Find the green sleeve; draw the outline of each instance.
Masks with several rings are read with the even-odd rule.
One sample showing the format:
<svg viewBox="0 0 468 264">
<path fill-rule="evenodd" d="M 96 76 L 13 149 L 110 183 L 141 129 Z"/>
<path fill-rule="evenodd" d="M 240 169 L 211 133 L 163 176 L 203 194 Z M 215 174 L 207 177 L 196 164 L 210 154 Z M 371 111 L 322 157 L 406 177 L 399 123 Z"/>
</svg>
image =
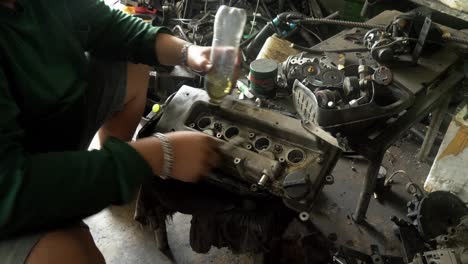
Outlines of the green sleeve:
<svg viewBox="0 0 468 264">
<path fill-rule="evenodd" d="M 131 201 L 144 178 L 152 175 L 151 169 L 139 153 L 126 143 L 115 139 L 108 140 L 102 150 L 33 154 L 26 152 L 22 144 L 25 133 L 17 122 L 20 111 L 12 96 L 4 74 L 0 67 L 0 145 L 0 238 L 34 229 L 54 226 L 67 221 L 76 221 L 99 211 L 111 204 L 119 204 Z"/>
<path fill-rule="evenodd" d="M 115 59 L 125 60 L 137 63 L 142 63 L 156 66 L 160 66 L 156 57 L 155 48 L 156 34 L 161 33 L 173 34 L 169 29 L 162 27 L 155 27 L 145 22 L 139 18 L 131 16 L 119 10 L 113 9 L 108 6 L 101 0 L 82 0 L 78 1 L 69 1 L 69 9 L 73 10 L 72 17 L 73 23 L 81 26 L 87 28 L 88 33 L 86 49 L 97 56 Z"/>
</svg>

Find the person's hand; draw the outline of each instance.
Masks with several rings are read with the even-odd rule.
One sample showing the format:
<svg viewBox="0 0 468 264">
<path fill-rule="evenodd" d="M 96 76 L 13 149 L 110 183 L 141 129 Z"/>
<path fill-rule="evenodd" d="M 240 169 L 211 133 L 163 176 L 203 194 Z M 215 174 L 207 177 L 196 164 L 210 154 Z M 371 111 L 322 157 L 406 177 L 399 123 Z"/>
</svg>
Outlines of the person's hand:
<svg viewBox="0 0 468 264">
<path fill-rule="evenodd" d="M 174 132 L 166 134 L 172 146 L 173 152 L 174 163 L 171 177 L 178 180 L 186 182 L 197 182 L 201 177 L 206 176 L 211 169 L 216 166 L 219 160 L 219 155 L 217 151 L 218 145 L 217 141 L 213 138 L 203 133 L 197 132 Z"/>
<path fill-rule="evenodd" d="M 205 73 L 210 71 L 213 66 L 210 60 L 211 51 L 211 47 L 193 45 L 188 48 L 187 53 L 187 64 L 190 69 L 197 72 L 201 72 Z M 233 76 L 232 84 L 232 88 L 236 87 L 236 83 L 240 73 L 240 69 L 241 59 L 240 52 L 239 50 L 235 66 Z M 223 53 L 228 53 L 235 51 L 231 48 L 232 49 L 219 48 L 218 52 Z"/>
<path fill-rule="evenodd" d="M 191 70 L 198 72 L 208 72 L 212 67 L 213 66 L 210 60 L 211 47 L 193 45 L 188 48 L 187 53 L 187 64 Z"/>
</svg>

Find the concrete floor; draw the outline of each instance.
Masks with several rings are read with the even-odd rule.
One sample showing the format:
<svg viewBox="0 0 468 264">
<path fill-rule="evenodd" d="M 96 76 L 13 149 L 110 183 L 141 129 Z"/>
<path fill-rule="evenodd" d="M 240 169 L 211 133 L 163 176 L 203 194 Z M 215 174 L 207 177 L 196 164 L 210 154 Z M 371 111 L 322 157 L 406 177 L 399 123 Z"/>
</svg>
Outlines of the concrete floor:
<svg viewBox="0 0 468 264">
<path fill-rule="evenodd" d="M 226 249 L 213 249 L 206 255 L 194 253 L 191 249 L 189 243 L 190 216 L 177 213 L 167 227 L 169 244 L 174 257 L 171 259 L 158 250 L 153 233 L 140 227 L 138 223 L 133 220 L 133 204 L 122 207 L 110 207 L 84 221 L 90 226 L 93 237 L 106 259 L 107 263 L 116 264 L 133 263 L 131 264 L 172 263 L 186 264 L 197 263 L 240 263 L 244 264 L 261 263 L 261 257 L 249 255 L 235 255 Z M 411 140 L 404 138 L 387 151 L 386 156 L 383 163 L 389 174 L 397 170 L 405 170 L 412 177 L 415 182 L 422 184 L 430 168 L 430 164 L 417 162 L 415 156 L 418 150 L 418 144 Z M 350 162 L 346 160 L 346 166 L 341 166 L 332 173 L 337 177 L 344 176 L 355 171 L 365 171 L 362 162 Z M 96 147 L 98 142 L 94 141 L 91 147 Z"/>
</svg>

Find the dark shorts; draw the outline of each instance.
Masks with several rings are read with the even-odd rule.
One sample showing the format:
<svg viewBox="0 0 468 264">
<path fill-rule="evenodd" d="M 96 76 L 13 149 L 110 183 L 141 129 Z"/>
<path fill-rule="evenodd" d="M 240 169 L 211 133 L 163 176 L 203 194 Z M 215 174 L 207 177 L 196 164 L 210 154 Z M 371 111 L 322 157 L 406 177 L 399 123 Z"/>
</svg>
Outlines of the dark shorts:
<svg viewBox="0 0 468 264">
<path fill-rule="evenodd" d="M 84 130 L 86 132 L 82 140 L 83 148 L 87 148 L 97 131 L 107 119 L 117 112 L 123 109 L 126 92 L 127 72 L 127 63 L 114 63 L 92 60 L 91 73 L 89 92 L 87 95 L 87 121 Z M 5 264 L 23 264 L 34 246 L 45 234 L 52 230 L 35 233 L 7 240 L 0 241 L 0 263 Z M 88 228 L 82 221 L 75 225 L 80 225 L 84 228 Z"/>
</svg>

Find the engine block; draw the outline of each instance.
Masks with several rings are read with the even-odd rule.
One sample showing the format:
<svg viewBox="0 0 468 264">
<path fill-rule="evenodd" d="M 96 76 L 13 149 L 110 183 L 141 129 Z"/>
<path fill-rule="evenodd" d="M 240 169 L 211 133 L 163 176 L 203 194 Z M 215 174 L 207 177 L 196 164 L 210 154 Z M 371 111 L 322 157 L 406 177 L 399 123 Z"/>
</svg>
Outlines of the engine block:
<svg viewBox="0 0 468 264">
<path fill-rule="evenodd" d="M 235 193 L 245 196 L 263 196 L 272 194 L 283 198 L 286 204 L 293 209 L 300 211 L 305 210 L 310 207 L 316 196 L 327 182 L 332 182 L 333 178 L 330 173 L 336 163 L 341 151 L 335 139 L 318 127 L 311 128 L 309 123 L 307 130 L 300 120 L 269 110 L 258 108 L 254 105 L 237 100 L 231 97 L 226 98 L 221 105 L 210 104 L 209 99 L 205 91 L 187 86 L 183 86 L 165 108 L 164 112 L 153 132 L 187 131 L 200 131 L 216 138 L 222 142 L 222 164 L 208 176 L 208 181 Z"/>
</svg>

